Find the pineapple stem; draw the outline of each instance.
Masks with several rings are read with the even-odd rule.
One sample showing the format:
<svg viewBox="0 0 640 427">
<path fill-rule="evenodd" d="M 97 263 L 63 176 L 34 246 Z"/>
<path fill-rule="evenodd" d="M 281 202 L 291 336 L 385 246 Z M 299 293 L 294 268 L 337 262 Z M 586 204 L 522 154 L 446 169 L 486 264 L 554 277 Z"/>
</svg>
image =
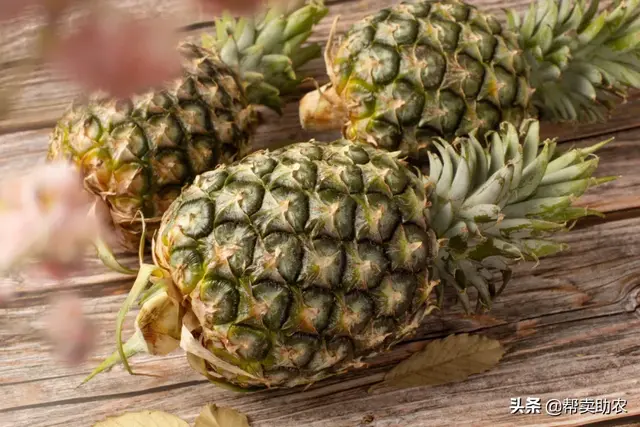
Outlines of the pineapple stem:
<svg viewBox="0 0 640 427">
<path fill-rule="evenodd" d="M 348 120 L 348 113 L 346 105 L 330 83 L 324 86 L 306 94 L 300 101 L 299 112 L 301 126 L 306 130 L 315 131 L 328 131 L 341 129 Z"/>
<path fill-rule="evenodd" d="M 443 139 L 436 139 L 435 152 L 429 154 L 429 172 L 425 186 L 430 193 L 428 213 L 438 244 L 435 250 L 434 276 L 458 291 L 458 299 L 468 312 L 472 308 L 467 289 L 473 288 L 477 291 L 479 307 L 487 307 L 511 278 L 510 265 L 521 260 L 534 261 L 567 249 L 567 245 L 554 241 L 551 236 L 570 230 L 572 223 L 585 216 L 602 214 L 589 208 L 572 206 L 574 202 L 590 187 L 612 181 L 615 177 L 592 178 L 599 162 L 594 152 L 604 146 L 610 139 L 584 149 L 575 148 L 560 154 L 555 152 L 555 143 L 550 140 L 539 142 L 539 122 L 527 119 L 518 130 L 509 122 L 502 123 L 498 131 L 490 131 L 485 136 L 486 144 L 482 144 L 473 133 L 450 143 Z M 502 287 L 497 287 L 494 278 L 496 271 L 502 273 Z"/>
<path fill-rule="evenodd" d="M 296 90 L 303 79 L 298 72 L 301 67 L 310 61 L 321 56 L 321 47 L 318 43 L 304 44 L 311 34 L 314 26 L 329 12 L 321 0 L 292 0 L 285 2 L 276 2 L 261 14 L 235 19 L 227 13 L 215 20 L 216 33 L 204 35 L 202 41 L 204 47 L 217 51 L 224 62 L 238 72 L 250 102 L 270 108 L 280 113 L 283 103 L 281 96 L 289 94 Z"/>
<path fill-rule="evenodd" d="M 640 0 L 616 0 L 607 8 L 598 12 L 599 0 L 577 0 L 571 7 L 566 0 L 537 0 L 522 17 L 512 10 L 507 11 L 507 25 L 519 38 L 520 45 L 531 70 L 531 84 L 535 91 L 531 101 L 542 119 L 560 122 L 595 122 L 605 120 L 617 103 L 625 100 L 629 89 L 640 89 L 640 38 L 636 35 L 640 29 Z"/>
</svg>

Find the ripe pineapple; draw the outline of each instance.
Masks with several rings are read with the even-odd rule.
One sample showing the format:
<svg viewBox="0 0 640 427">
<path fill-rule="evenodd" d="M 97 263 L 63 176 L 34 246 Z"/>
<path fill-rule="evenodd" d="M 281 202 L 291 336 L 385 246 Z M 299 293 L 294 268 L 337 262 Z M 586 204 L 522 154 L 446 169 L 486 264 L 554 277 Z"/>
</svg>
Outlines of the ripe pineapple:
<svg viewBox="0 0 640 427">
<path fill-rule="evenodd" d="M 260 16 L 236 20 L 227 16 L 216 19 L 216 36 L 205 36 L 202 43 L 187 41 L 180 43 L 179 50 L 184 59 L 183 76 L 161 88 L 133 96 L 129 99 L 116 99 L 97 93 L 73 103 L 60 120 L 51 136 L 48 159 L 70 159 L 84 172 L 86 189 L 104 199 L 109 208 L 114 225 L 127 249 L 137 249 L 140 238 L 142 220 L 138 213 L 142 213 L 150 235 L 155 231 L 163 213 L 180 192 L 197 175 L 213 168 L 220 163 L 227 163 L 246 155 L 251 149 L 251 137 L 258 123 L 257 105 L 263 105 L 279 111 L 282 103 L 279 95 L 291 92 L 301 80 L 295 71 L 311 59 L 320 55 L 320 48 L 317 44 L 301 47 L 311 33 L 312 27 L 328 12 L 320 1 L 294 0 L 271 8 Z"/>
<path fill-rule="evenodd" d="M 507 122 L 486 136 L 491 148 L 484 149 L 475 133 L 452 144 L 439 138 L 434 143 L 437 150 L 429 155 L 431 176 L 425 176 L 387 151 L 342 139 L 324 145 L 315 141 L 294 144 L 272 152 L 261 151 L 198 176 L 167 209 L 154 242 L 154 265 L 144 264 L 118 319 L 118 351 L 97 368 L 89 378 L 122 360 L 129 370 L 127 358 L 140 351 L 163 355 L 182 345 L 192 367 L 217 384 L 242 388 L 285 387 L 311 383 L 361 365 L 367 357 L 384 351 L 413 332 L 434 309 L 443 307 L 444 287 L 454 288 L 464 308 L 471 310 L 473 299 L 486 308 L 509 279 L 511 263 L 553 254 L 565 248 L 548 237 L 568 229 L 566 223 L 594 212 L 570 206 L 589 187 L 609 180 L 591 178 L 599 160 L 593 153 L 607 142 L 559 154 L 553 141 L 539 141 L 539 122 L 526 119 L 519 130 Z M 150 281 L 152 285 L 142 298 L 136 333 L 123 347 L 120 335 L 124 315 Z"/>
<path fill-rule="evenodd" d="M 421 166 L 426 164 L 434 135 L 450 140 L 477 129 L 480 135 L 506 121 L 517 125 L 527 118 L 538 117 L 544 120 L 585 122 L 603 120 L 616 101 L 625 96 L 627 88 L 640 88 L 640 46 L 637 31 L 640 20 L 638 0 L 626 1 L 618 0 L 607 10 L 597 15 L 598 0 L 593 0 L 587 7 L 586 0 L 540 0 L 533 4 L 522 20 L 511 10 L 506 25 L 466 3 L 456 0 L 430 1 L 419 0 L 413 3 L 403 3 L 385 9 L 354 24 L 341 41 L 328 43 L 325 55 L 330 83 L 304 97 L 300 105 L 301 126 L 313 130 L 342 129 L 347 139 L 367 142 L 390 151 L 400 151 Z"/>
</svg>

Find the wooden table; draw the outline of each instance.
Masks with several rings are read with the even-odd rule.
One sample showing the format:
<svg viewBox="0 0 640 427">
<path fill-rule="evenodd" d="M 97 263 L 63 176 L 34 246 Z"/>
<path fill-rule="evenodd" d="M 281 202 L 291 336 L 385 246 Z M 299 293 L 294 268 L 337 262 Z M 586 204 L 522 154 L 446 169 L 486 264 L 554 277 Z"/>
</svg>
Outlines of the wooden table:
<svg viewBox="0 0 640 427">
<path fill-rule="evenodd" d="M 613 135 L 617 139 L 601 151 L 601 165 L 597 175 L 623 175 L 620 179 L 589 192 L 582 203 L 607 213 L 606 219 L 585 221 L 558 239 L 572 245 L 569 251 L 539 264 L 520 266 L 490 315 L 466 316 L 457 308 L 426 323 L 416 338 L 377 360 L 367 369 L 320 383 L 308 389 L 237 394 L 214 387 L 188 367 L 181 351 L 161 359 L 141 355 L 133 361 L 136 370 L 158 373 L 158 377 L 130 377 L 120 366 L 81 387 L 77 386 L 94 365 L 112 350 L 116 314 L 132 282 L 125 277 L 108 271 L 91 258 L 84 273 L 64 283 L 24 284 L 9 307 L 0 311 L 0 426 L 86 426 L 105 417 L 125 411 L 155 409 L 171 412 L 191 422 L 206 402 L 233 407 L 249 416 L 253 426 L 372 426 L 381 427 L 436 426 L 581 425 L 609 420 L 640 423 L 640 341 L 638 308 L 640 296 L 640 97 L 634 97 L 619 108 L 608 123 L 575 128 L 545 125 L 544 134 L 582 147 Z M 509 349 L 501 363 L 493 370 L 458 384 L 367 394 L 367 387 L 380 379 L 388 368 L 432 339 L 463 331 L 481 333 L 500 340 Z M 44 156 L 51 127 L 78 89 L 48 69 L 38 69 L 26 77 L 21 95 L 7 116 L 0 120 L 0 177 L 37 165 Z M 57 364 L 35 329 L 47 311 L 50 297 L 60 290 L 75 290 L 83 296 L 91 318 L 99 328 L 97 349 L 87 364 L 72 369 Z M 8 86 L 10 73 L 27 60 L 35 32 L 31 21 L 15 21 L 2 28 L 5 43 L 0 70 L 0 87 Z M 627 414 L 579 414 L 556 417 L 545 414 L 544 401 L 562 399 L 625 399 Z M 344 31 L 351 22 L 388 3 L 384 0 L 358 1 L 329 1 L 330 13 L 313 38 L 325 41 L 334 15 L 342 15 L 337 31 Z M 296 104 L 290 103 L 283 118 L 263 127 L 257 140 L 261 146 L 311 138 L 299 129 Z M 154 7 L 183 27 L 200 19 L 186 11 L 183 0 L 118 0 L 120 5 L 140 11 Z M 510 415 L 510 398 L 538 397 L 544 403 L 541 415 Z M 476 0 L 480 8 L 500 14 L 504 1 Z M 323 61 L 317 59 L 310 68 L 320 83 L 325 82 Z M 518 9 L 527 8 L 528 1 L 514 0 L 508 5 Z M 210 30 L 210 22 L 186 27 L 203 31 Z M 128 334 L 135 312 L 128 316 Z M 136 261 L 130 257 L 124 261 L 133 266 Z"/>
</svg>

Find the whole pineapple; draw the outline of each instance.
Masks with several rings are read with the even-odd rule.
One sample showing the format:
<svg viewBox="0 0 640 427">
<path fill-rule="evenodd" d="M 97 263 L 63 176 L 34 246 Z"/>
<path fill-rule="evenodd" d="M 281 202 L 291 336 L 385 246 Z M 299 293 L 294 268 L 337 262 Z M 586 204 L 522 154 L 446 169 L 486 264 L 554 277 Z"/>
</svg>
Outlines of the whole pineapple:
<svg viewBox="0 0 640 427">
<path fill-rule="evenodd" d="M 486 136 L 491 149 L 484 149 L 474 134 L 451 143 L 437 138 L 435 153 L 429 153 L 431 176 L 424 176 L 387 151 L 341 139 L 324 145 L 315 141 L 294 144 L 272 152 L 262 151 L 198 176 L 167 209 L 154 242 L 154 265 L 144 264 L 118 319 L 118 351 L 93 372 L 90 377 L 122 360 L 130 370 L 127 358 L 140 351 L 163 355 L 179 346 L 186 349 L 191 366 L 216 383 L 244 388 L 285 387 L 311 383 L 361 365 L 366 358 L 386 350 L 416 330 L 434 309 L 443 307 L 444 287 L 454 288 L 465 309 L 472 309 L 472 298 L 486 308 L 509 279 L 510 265 L 518 260 L 536 260 L 565 248 L 548 237 L 568 229 L 566 223 L 593 212 L 570 206 L 588 187 L 609 180 L 591 178 L 599 159 L 592 154 L 607 141 L 587 149 L 556 153 L 554 141 L 539 141 L 538 122 L 526 120 L 519 131 L 507 122 Z M 124 315 L 150 281 L 152 285 L 140 301 L 142 307 L 137 320 L 137 333 L 123 347 L 120 335 Z"/>
<path fill-rule="evenodd" d="M 434 135 L 449 140 L 478 129 L 479 134 L 495 129 L 504 120 L 519 126 L 523 119 L 534 117 L 554 121 L 594 121 L 604 119 L 616 101 L 625 96 L 627 88 L 640 88 L 640 47 L 637 31 L 640 20 L 638 1 L 616 0 L 610 8 L 598 15 L 598 0 L 593 0 L 587 7 L 586 0 L 541 0 L 533 4 L 522 20 L 511 10 L 506 25 L 471 5 L 457 0 L 428 1 L 419 0 L 389 7 L 354 24 L 341 41 L 329 42 L 325 56 L 330 83 L 304 97 L 299 105 L 302 127 L 313 130 L 342 129 L 347 139 L 367 142 L 390 151 L 399 151 L 420 166 L 425 166 Z"/>
<path fill-rule="evenodd" d="M 125 99 L 116 99 L 97 93 L 74 102 L 59 121 L 51 136 L 48 159 L 70 159 L 84 172 L 86 189 L 102 198 L 109 208 L 115 229 L 119 232 L 124 248 L 131 249 L 138 248 L 143 218 L 150 237 L 168 206 L 195 177 L 221 163 L 228 163 L 245 155 L 251 150 L 251 139 L 258 122 L 255 105 L 263 105 L 280 112 L 280 95 L 290 93 L 300 81 L 294 70 L 320 54 L 319 45 L 300 46 L 308 39 L 313 26 L 328 12 L 321 2 L 295 0 L 275 5 L 259 16 L 235 20 L 227 15 L 216 20 L 216 36 L 205 36 L 202 44 L 187 40 L 178 47 L 184 63 L 182 76 L 160 88 Z"/>
</svg>

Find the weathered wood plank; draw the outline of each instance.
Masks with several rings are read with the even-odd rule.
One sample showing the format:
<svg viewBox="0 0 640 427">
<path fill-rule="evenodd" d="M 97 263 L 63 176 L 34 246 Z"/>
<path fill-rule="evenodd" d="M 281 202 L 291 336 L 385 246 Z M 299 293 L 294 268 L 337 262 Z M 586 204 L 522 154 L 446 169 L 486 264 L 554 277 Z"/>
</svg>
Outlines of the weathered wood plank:
<svg viewBox="0 0 640 427">
<path fill-rule="evenodd" d="M 611 318 L 633 312 L 638 305 L 640 262 L 636 261 L 640 235 L 640 218 L 602 224 L 564 236 L 571 250 L 552 259 L 543 260 L 531 275 L 531 265 L 518 268 L 512 282 L 498 300 L 491 314 L 471 317 L 463 315 L 457 306 L 442 317 L 435 317 L 424 325 L 417 338 L 429 338 L 462 331 L 487 330 L 510 344 L 550 328 L 556 328 L 557 339 L 570 339 L 571 334 L 562 335 L 562 324 L 569 323 L 579 325 L 588 319 Z M 155 399 L 153 389 L 163 394 L 186 387 L 195 387 L 201 399 L 210 394 L 218 400 L 227 398 L 227 394 L 204 384 L 199 376 L 186 367 L 184 358 L 179 355 L 158 359 L 143 355 L 134 362 L 134 369 L 143 372 L 155 371 L 159 378 L 137 377 L 133 380 L 119 367 L 80 388 L 75 388 L 96 360 L 79 369 L 60 366 L 50 356 L 39 335 L 34 333 L 28 322 L 41 322 L 47 310 L 46 298 L 34 294 L 21 297 L 31 301 L 27 305 L 17 304 L 15 308 L 3 310 L 0 335 L 6 346 L 0 350 L 0 385 L 6 397 L 0 404 L 0 412 L 29 405 L 63 406 L 68 402 L 80 403 L 94 401 L 109 403 L 125 394 L 145 402 Z M 97 287 L 97 296 L 93 290 L 96 286 L 83 285 L 80 290 L 87 296 L 87 307 L 98 331 L 98 347 L 96 355 L 104 356 L 113 350 L 114 317 L 128 287 L 125 282 L 111 287 Z M 356 373 L 348 379 L 331 380 L 318 386 L 316 393 L 331 395 L 325 389 L 334 389 L 345 384 L 367 384 L 380 378 L 381 368 L 406 357 L 407 347 L 401 347 L 373 362 L 374 368 Z M 519 352 L 518 363 L 532 368 L 537 365 Z M 545 353 L 532 344 L 527 351 L 543 357 Z M 264 398 L 277 400 L 290 392 L 277 392 Z M 529 378 L 515 379 L 523 386 Z M 542 336 L 535 341 L 553 342 Z"/>
<path fill-rule="evenodd" d="M 75 398 L 62 399 L 34 385 L 30 388 L 23 407 L 12 411 L 0 410 L 0 416 L 13 426 L 81 426 L 121 411 L 145 409 L 166 410 L 192 421 L 202 405 L 212 402 L 233 407 L 248 414 L 255 426 L 357 426 L 364 417 L 373 416 L 372 426 L 411 426 L 442 425 L 443 420 L 454 425 L 495 425 L 558 425 L 559 420 L 571 423 L 572 417 L 557 418 L 544 415 L 509 415 L 509 398 L 514 397 L 541 397 L 543 402 L 551 398 L 626 398 L 629 411 L 637 410 L 640 399 L 640 388 L 637 378 L 638 349 L 635 330 L 640 324 L 637 316 L 630 312 L 554 324 L 538 325 L 532 329 L 524 321 L 487 331 L 488 335 L 504 339 L 510 349 L 499 366 L 491 371 L 457 384 L 397 391 L 381 390 L 373 394 L 367 394 L 367 388 L 383 376 L 384 367 L 374 367 L 345 378 L 327 381 L 306 391 L 294 390 L 240 394 L 224 391 L 199 381 L 189 381 L 171 386 L 149 387 L 143 392 L 122 393 L 117 380 L 102 388 L 99 397 L 80 394 Z M 421 347 L 419 342 L 398 348 L 388 356 L 399 358 Z M 39 394 L 48 400 L 45 404 L 31 403 Z M 581 416 L 580 420 L 603 418 Z"/>
</svg>

